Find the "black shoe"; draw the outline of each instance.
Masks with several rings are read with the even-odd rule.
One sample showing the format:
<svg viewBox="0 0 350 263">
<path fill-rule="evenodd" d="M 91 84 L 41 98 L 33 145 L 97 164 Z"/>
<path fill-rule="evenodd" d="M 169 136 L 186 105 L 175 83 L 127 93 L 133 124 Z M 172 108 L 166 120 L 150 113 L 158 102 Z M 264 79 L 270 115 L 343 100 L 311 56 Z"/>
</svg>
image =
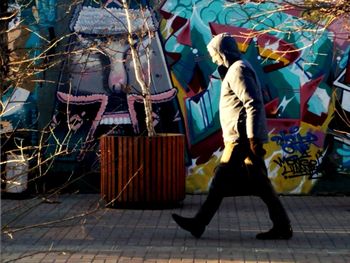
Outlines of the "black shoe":
<svg viewBox="0 0 350 263">
<path fill-rule="evenodd" d="M 172 214 L 172 217 L 177 224 L 183 229 L 190 232 L 194 237 L 199 238 L 201 237 L 205 229 L 205 225 L 198 223 L 196 219 L 194 218 L 187 218 L 180 216 L 176 214 Z"/>
<path fill-rule="evenodd" d="M 260 233 L 256 235 L 256 238 L 260 240 L 275 240 L 279 239 L 280 240 L 284 239 L 287 240 L 293 237 L 293 231 L 291 226 L 289 225 L 285 227 L 274 227 L 268 231 L 266 232 Z"/>
</svg>

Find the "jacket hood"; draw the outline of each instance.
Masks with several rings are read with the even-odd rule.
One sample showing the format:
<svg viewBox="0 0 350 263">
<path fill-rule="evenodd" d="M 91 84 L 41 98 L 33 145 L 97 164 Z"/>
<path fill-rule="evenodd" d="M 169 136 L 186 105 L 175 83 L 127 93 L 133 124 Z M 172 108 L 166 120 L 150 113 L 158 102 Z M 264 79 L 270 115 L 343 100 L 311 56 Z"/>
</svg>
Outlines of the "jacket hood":
<svg viewBox="0 0 350 263">
<path fill-rule="evenodd" d="M 228 67 L 241 58 L 241 53 L 235 40 L 234 37 L 227 33 L 221 33 L 212 38 L 210 42 L 209 42 L 207 46 L 208 52 L 210 49 L 210 52 L 215 53 L 220 55 L 223 61 L 224 66 Z"/>
</svg>

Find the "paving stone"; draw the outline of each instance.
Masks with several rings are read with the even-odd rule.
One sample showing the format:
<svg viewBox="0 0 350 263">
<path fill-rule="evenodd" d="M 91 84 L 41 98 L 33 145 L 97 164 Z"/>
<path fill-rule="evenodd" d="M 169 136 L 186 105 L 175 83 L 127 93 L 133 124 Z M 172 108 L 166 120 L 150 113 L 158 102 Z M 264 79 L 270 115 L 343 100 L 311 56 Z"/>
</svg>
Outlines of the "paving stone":
<svg viewBox="0 0 350 263">
<path fill-rule="evenodd" d="M 256 233 L 268 230 L 272 226 L 264 203 L 258 197 L 245 197 L 225 198 L 219 210 L 201 238 L 197 239 L 181 229 L 171 220 L 171 213 L 177 213 L 186 216 L 194 215 L 205 199 L 205 195 L 187 195 L 182 207 L 176 208 L 151 210 L 123 209 L 98 209 L 94 211 L 100 197 L 94 194 L 58 195 L 59 203 L 49 204 L 41 204 L 36 200 L 1 200 L 2 225 L 9 223 L 7 231 L 11 234 L 3 233 L 1 239 L 1 262 L 15 262 L 36 263 L 55 262 L 79 263 L 153 262 L 159 263 L 168 262 L 208 262 L 275 262 L 284 262 L 311 263 L 326 262 L 345 263 L 350 262 L 350 196 L 282 196 L 281 199 L 287 209 L 291 219 L 294 231 L 294 238 L 288 241 L 263 241 L 255 239 Z M 33 208 L 18 220 L 11 222 L 29 206 Z"/>
</svg>

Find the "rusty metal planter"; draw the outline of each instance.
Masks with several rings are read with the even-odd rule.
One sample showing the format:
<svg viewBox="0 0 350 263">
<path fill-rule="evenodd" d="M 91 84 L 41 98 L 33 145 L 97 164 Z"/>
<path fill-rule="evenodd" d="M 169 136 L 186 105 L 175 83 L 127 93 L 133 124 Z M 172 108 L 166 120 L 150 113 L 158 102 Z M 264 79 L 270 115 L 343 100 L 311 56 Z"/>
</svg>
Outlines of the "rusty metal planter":
<svg viewBox="0 0 350 263">
<path fill-rule="evenodd" d="M 179 204 L 185 197 L 185 137 L 181 134 L 159 134 L 153 137 L 141 136 L 103 136 L 100 141 L 101 153 L 101 194 L 109 207 L 160 207 Z"/>
</svg>

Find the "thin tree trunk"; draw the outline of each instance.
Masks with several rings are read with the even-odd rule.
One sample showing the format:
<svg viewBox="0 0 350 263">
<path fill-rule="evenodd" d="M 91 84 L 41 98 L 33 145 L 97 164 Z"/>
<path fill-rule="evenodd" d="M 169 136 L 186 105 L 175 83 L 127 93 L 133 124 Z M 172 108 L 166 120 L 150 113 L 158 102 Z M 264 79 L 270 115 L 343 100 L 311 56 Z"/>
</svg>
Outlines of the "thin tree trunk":
<svg viewBox="0 0 350 263">
<path fill-rule="evenodd" d="M 127 0 L 123 0 L 123 7 L 125 11 L 127 20 L 128 28 L 128 41 L 130 46 L 135 72 L 136 79 L 141 88 L 144 103 L 145 117 L 145 121 L 147 129 L 148 136 L 155 136 L 156 134 L 153 126 L 152 107 L 151 99 L 150 88 L 146 83 L 143 76 L 142 68 L 139 56 L 136 49 L 134 45 L 135 43 L 133 36 L 131 21 L 129 11 L 129 7 L 126 1 Z"/>
</svg>

